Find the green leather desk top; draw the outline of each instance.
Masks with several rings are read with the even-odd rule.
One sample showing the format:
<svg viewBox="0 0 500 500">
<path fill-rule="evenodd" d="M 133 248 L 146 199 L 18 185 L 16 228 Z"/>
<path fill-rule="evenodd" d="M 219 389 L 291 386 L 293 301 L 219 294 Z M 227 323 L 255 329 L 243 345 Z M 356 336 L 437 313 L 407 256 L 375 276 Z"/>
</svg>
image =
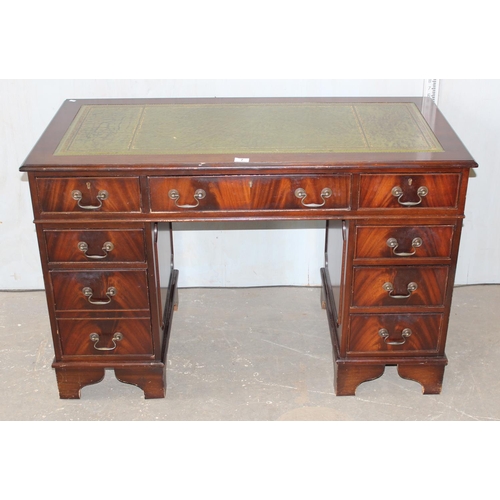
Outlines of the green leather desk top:
<svg viewBox="0 0 500 500">
<path fill-rule="evenodd" d="M 442 152 L 443 149 L 415 104 L 410 102 L 375 102 L 359 103 L 339 102 L 257 103 L 205 103 L 173 104 L 90 104 L 82 106 L 54 152 L 54 156 L 103 155 L 168 155 L 279 153 L 383 153 Z"/>
</svg>

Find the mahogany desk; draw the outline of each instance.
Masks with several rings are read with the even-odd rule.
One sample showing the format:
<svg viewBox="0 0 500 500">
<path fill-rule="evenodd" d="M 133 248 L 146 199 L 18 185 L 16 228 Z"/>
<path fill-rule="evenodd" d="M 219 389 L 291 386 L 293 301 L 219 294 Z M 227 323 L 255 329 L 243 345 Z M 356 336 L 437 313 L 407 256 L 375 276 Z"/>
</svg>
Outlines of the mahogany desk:
<svg viewBox="0 0 500 500">
<path fill-rule="evenodd" d="M 469 172 L 476 164 L 432 101 L 426 98 L 286 98 L 278 99 L 180 99 L 66 100 L 20 169 L 28 172 L 55 351 L 54 364 L 61 398 L 79 398 L 81 387 L 102 381 L 106 368 L 113 368 L 118 380 L 141 387 L 147 399 L 165 397 L 165 365 L 171 324 L 177 304 L 177 277 L 170 238 L 171 267 L 166 302 L 161 304 L 158 264 L 157 223 L 183 221 L 309 219 L 326 220 L 325 266 L 321 269 L 322 285 L 321 305 L 326 311 L 332 339 L 336 395 L 353 395 L 358 384 L 381 376 L 386 365 L 397 365 L 399 376 L 420 382 L 426 394 L 440 393 L 446 360 L 445 345 Z M 343 254 L 339 305 L 334 302 L 330 273 L 329 252 L 330 220 L 343 220 Z"/>
</svg>

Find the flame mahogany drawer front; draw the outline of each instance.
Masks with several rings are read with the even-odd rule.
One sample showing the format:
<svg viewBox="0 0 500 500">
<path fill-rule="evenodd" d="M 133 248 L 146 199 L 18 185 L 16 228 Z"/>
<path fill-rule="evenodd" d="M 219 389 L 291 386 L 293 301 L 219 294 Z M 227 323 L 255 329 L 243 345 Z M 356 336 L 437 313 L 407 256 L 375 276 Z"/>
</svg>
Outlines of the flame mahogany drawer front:
<svg viewBox="0 0 500 500">
<path fill-rule="evenodd" d="M 146 271 L 115 270 L 111 271 L 104 270 L 100 271 L 51 271 L 50 273 L 54 296 L 56 311 L 94 311 L 99 312 L 109 310 L 138 310 L 149 311 L 149 301 Z"/>
<path fill-rule="evenodd" d="M 301 210 L 314 208 L 333 209 L 347 209 L 350 205 L 350 175 L 319 176 L 315 177 L 291 176 L 269 176 L 185 177 L 151 177 L 149 181 L 152 212 L 202 211 L 235 210 Z"/>
<path fill-rule="evenodd" d="M 139 177 L 125 177 L 115 178 L 111 177 L 77 178 L 52 178 L 38 177 L 37 182 L 39 207 L 42 213 L 54 213 L 63 212 L 92 214 L 101 213 L 126 212 L 141 212 L 141 199 Z"/>
<path fill-rule="evenodd" d="M 350 319 L 350 332 L 347 349 L 348 354 L 367 355 L 399 355 L 414 356 L 426 354 L 437 354 L 441 348 L 441 338 L 442 314 L 400 314 L 366 315 L 353 314 Z"/>
<path fill-rule="evenodd" d="M 153 348 L 150 322 L 150 318 L 129 318 L 125 319 L 58 319 L 58 325 L 63 355 L 80 356 L 102 356 L 153 355 Z"/>
<path fill-rule="evenodd" d="M 77 263 L 85 262 L 93 265 L 101 263 L 138 262 L 146 262 L 144 234 L 143 229 L 109 229 L 107 230 L 45 230 L 44 235 L 47 247 L 48 258 L 50 263 Z"/>
<path fill-rule="evenodd" d="M 382 267 L 358 267 L 354 269 L 352 307 L 359 307 L 379 306 L 386 307 L 422 306 L 443 306 L 448 278 L 448 266 L 425 266 L 417 267 L 397 266 L 392 268 Z"/>
<path fill-rule="evenodd" d="M 444 173 L 440 174 L 411 175 L 405 174 L 389 175 L 361 174 L 360 179 L 360 190 L 359 205 L 360 209 L 408 209 L 412 208 L 433 209 L 442 208 L 455 210 L 458 206 L 458 194 L 461 175 Z"/>
<path fill-rule="evenodd" d="M 377 226 L 361 225 L 356 228 L 357 232 L 355 254 L 355 259 L 380 259 L 395 258 L 405 260 L 420 258 L 437 258 L 450 259 L 454 230 L 454 226 L 450 225 L 416 226 Z"/>
</svg>

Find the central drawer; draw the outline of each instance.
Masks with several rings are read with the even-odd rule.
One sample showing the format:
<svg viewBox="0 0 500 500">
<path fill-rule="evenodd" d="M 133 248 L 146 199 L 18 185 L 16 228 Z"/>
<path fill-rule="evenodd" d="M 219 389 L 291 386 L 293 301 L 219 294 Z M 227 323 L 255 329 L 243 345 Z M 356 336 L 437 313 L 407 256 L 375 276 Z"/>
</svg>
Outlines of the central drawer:
<svg viewBox="0 0 500 500">
<path fill-rule="evenodd" d="M 149 177 L 151 211 L 156 212 L 205 211 L 270 210 L 306 210 L 329 209 L 347 209 L 350 205 L 350 175 L 318 176 L 227 176 L 185 177 Z"/>
</svg>

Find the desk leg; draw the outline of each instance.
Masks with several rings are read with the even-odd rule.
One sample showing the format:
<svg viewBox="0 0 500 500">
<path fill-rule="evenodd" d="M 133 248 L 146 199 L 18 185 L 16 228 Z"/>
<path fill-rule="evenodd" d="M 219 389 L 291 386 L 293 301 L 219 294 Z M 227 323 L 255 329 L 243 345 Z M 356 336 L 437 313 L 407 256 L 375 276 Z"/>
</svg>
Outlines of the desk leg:
<svg viewBox="0 0 500 500">
<path fill-rule="evenodd" d="M 356 388 L 362 383 L 376 379 L 383 375 L 385 369 L 385 365 L 373 365 L 346 363 L 336 359 L 334 366 L 334 379 L 335 394 L 338 396 L 344 396 L 355 395 Z"/>
<path fill-rule="evenodd" d="M 385 372 L 385 363 L 371 364 L 357 363 L 341 359 L 340 355 L 338 330 L 339 324 L 337 312 L 331 283 L 328 271 L 324 268 L 321 269 L 322 284 L 321 301 L 325 305 L 332 343 L 334 359 L 334 382 L 335 394 L 338 396 L 344 396 L 355 395 L 355 390 L 361 383 L 379 378 Z"/>
<path fill-rule="evenodd" d="M 82 388 L 88 385 L 96 384 L 103 380 L 105 375 L 105 368 L 103 367 L 87 368 L 89 367 L 58 366 L 54 362 L 53 367 L 55 368 L 60 398 L 63 399 L 80 399 L 80 392 Z"/>
<path fill-rule="evenodd" d="M 397 369 L 400 376 L 405 379 L 412 380 L 421 384 L 423 394 L 440 394 L 442 389 L 442 384 L 446 362 L 446 358 L 439 364 L 411 364 L 407 363 L 398 365 Z"/>
<path fill-rule="evenodd" d="M 156 363 L 151 365 L 142 365 L 123 368 L 115 368 L 115 375 L 118 381 L 138 386 L 143 390 L 145 399 L 165 398 L 166 384 L 165 365 L 162 363 Z"/>
<path fill-rule="evenodd" d="M 161 362 L 123 365 L 119 367 L 115 366 L 109 366 L 114 370 L 116 378 L 121 382 L 137 386 L 143 390 L 146 399 L 157 398 L 164 398 L 166 389 L 165 374 L 165 365 Z M 60 363 L 54 366 L 56 373 L 60 398 L 63 399 L 80 399 L 80 392 L 83 387 L 101 382 L 104 379 L 106 367 L 71 366 Z"/>
<path fill-rule="evenodd" d="M 174 268 L 171 273 L 167 291 L 167 295 L 165 301 L 163 320 L 163 337 L 162 360 L 165 364 L 168 348 L 171 327 L 172 325 L 174 311 L 177 311 L 179 302 L 178 293 L 178 289 L 177 287 L 179 271 Z"/>
</svg>

